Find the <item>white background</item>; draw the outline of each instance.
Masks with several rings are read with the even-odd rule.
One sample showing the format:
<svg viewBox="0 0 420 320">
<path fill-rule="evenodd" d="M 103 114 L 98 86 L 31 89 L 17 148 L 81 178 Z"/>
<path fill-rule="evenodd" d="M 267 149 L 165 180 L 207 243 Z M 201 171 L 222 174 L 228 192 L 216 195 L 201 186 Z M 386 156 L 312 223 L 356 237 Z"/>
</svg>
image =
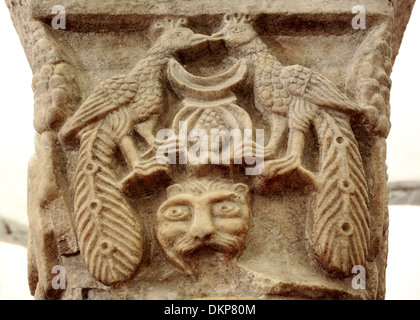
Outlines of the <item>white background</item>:
<svg viewBox="0 0 420 320">
<path fill-rule="evenodd" d="M 4 1 L 0 0 L 0 24 L 2 48 L 0 52 L 0 90 L 1 94 L 0 115 L 0 215 L 6 216 L 27 225 L 26 210 L 26 172 L 29 159 L 34 152 L 33 140 L 34 132 L 32 123 L 33 117 L 33 94 L 31 88 L 32 74 L 17 35 L 11 22 L 10 16 Z M 388 142 L 388 160 L 390 181 L 413 180 L 420 181 L 420 103 L 418 95 L 420 91 L 420 35 L 420 6 L 416 5 L 393 71 L 393 85 L 391 98 L 393 127 Z M 387 299 L 420 299 L 420 258 L 418 246 L 420 242 L 418 227 L 420 223 L 420 207 L 412 207 L 392 206 L 390 210 L 389 260 L 387 272 Z M 26 248 L 0 243 L 0 299 L 20 299 L 29 298 L 26 277 Z"/>
</svg>

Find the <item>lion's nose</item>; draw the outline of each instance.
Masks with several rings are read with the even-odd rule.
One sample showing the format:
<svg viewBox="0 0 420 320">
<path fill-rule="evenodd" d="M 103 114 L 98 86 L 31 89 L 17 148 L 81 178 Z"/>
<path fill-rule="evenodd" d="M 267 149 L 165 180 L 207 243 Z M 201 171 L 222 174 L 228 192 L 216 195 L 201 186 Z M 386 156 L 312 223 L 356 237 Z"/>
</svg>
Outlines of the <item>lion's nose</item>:
<svg viewBox="0 0 420 320">
<path fill-rule="evenodd" d="M 211 237 L 216 231 L 216 229 L 212 220 L 211 214 L 210 214 L 209 210 L 199 210 L 201 211 L 197 212 L 193 221 L 190 231 L 191 236 L 192 236 L 197 239 L 201 240 L 205 240 Z"/>
</svg>

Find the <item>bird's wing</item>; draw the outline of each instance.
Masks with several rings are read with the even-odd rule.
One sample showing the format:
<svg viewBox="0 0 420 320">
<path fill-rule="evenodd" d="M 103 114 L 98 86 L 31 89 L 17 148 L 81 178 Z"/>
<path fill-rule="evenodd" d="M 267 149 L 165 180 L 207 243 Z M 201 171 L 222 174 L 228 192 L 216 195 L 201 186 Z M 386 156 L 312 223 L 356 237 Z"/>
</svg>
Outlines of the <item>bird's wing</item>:
<svg viewBox="0 0 420 320">
<path fill-rule="evenodd" d="M 261 59 L 260 64 L 262 67 L 257 68 L 255 80 L 255 95 L 257 104 L 261 109 L 260 111 L 264 114 L 279 114 L 285 116 L 287 116 L 289 106 L 292 100 L 292 97 L 281 81 L 281 77 L 282 68 L 281 64 L 271 59 Z"/>
<path fill-rule="evenodd" d="M 343 94 L 339 90 L 333 83 L 323 76 L 317 73 L 313 72 L 309 69 L 295 64 L 294 66 L 284 67 L 281 73 L 280 77 L 284 85 L 293 96 L 301 98 L 317 106 L 345 112 L 355 113 L 357 114 L 362 112 L 362 110 L 356 103 L 352 101 Z"/>
<path fill-rule="evenodd" d="M 75 136 L 82 129 L 88 125 L 101 119 L 112 111 L 128 104 L 133 99 L 137 92 L 138 88 L 138 83 L 134 77 L 125 75 L 116 75 L 102 82 L 86 100 L 71 118 L 64 125 L 60 133 L 63 139 L 68 139 Z"/>
</svg>

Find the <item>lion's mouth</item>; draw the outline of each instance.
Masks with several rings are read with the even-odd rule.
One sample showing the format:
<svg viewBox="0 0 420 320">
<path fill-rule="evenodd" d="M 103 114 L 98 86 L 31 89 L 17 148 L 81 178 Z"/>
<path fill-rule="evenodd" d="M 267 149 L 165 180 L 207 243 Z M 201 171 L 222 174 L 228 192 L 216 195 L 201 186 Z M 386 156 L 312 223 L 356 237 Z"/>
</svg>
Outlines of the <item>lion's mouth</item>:
<svg viewBox="0 0 420 320">
<path fill-rule="evenodd" d="M 229 235 L 225 233 L 217 233 L 205 239 L 199 239 L 189 236 L 183 238 L 175 244 L 175 251 L 180 255 L 190 255 L 202 250 L 207 249 L 211 249 L 215 251 L 230 254 L 235 254 L 239 249 L 242 241 L 241 237 L 236 237 Z"/>
</svg>

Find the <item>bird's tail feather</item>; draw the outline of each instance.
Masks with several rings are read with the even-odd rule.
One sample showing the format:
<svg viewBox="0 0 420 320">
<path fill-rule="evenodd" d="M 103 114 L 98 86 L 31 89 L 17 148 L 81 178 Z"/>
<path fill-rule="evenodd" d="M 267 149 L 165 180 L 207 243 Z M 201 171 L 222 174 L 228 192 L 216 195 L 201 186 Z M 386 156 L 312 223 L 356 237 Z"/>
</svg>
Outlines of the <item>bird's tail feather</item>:
<svg viewBox="0 0 420 320">
<path fill-rule="evenodd" d="M 338 89 L 333 83 L 321 75 L 313 72 L 306 88 L 306 93 L 307 97 L 310 101 L 316 105 L 325 107 L 331 109 L 348 113 L 352 113 L 359 114 L 363 112 L 363 111 L 356 103 L 352 101 L 342 93 Z"/>
<path fill-rule="evenodd" d="M 117 131 L 125 128 L 124 117 L 115 123 L 109 123 L 119 118 L 114 116 L 105 119 L 84 129 L 81 134 L 81 143 L 76 177 L 75 198 L 74 203 L 78 238 L 82 256 L 89 271 L 95 278 L 107 285 L 126 280 L 131 277 L 139 265 L 143 257 L 144 232 L 142 227 L 134 216 L 132 209 L 117 187 L 117 179 L 114 167 L 113 158 L 116 146 L 115 139 L 111 139 Z"/>
<path fill-rule="evenodd" d="M 364 265 L 367 259 L 370 236 L 370 217 L 368 205 L 369 200 L 363 164 L 357 143 L 347 117 L 339 112 L 332 115 L 329 111 L 321 110 L 321 115 L 315 120 L 319 139 L 321 146 L 321 156 L 320 186 L 315 205 L 311 233 L 311 243 L 314 253 L 325 269 L 344 277 L 349 276 L 353 267 L 357 265 Z"/>
</svg>

